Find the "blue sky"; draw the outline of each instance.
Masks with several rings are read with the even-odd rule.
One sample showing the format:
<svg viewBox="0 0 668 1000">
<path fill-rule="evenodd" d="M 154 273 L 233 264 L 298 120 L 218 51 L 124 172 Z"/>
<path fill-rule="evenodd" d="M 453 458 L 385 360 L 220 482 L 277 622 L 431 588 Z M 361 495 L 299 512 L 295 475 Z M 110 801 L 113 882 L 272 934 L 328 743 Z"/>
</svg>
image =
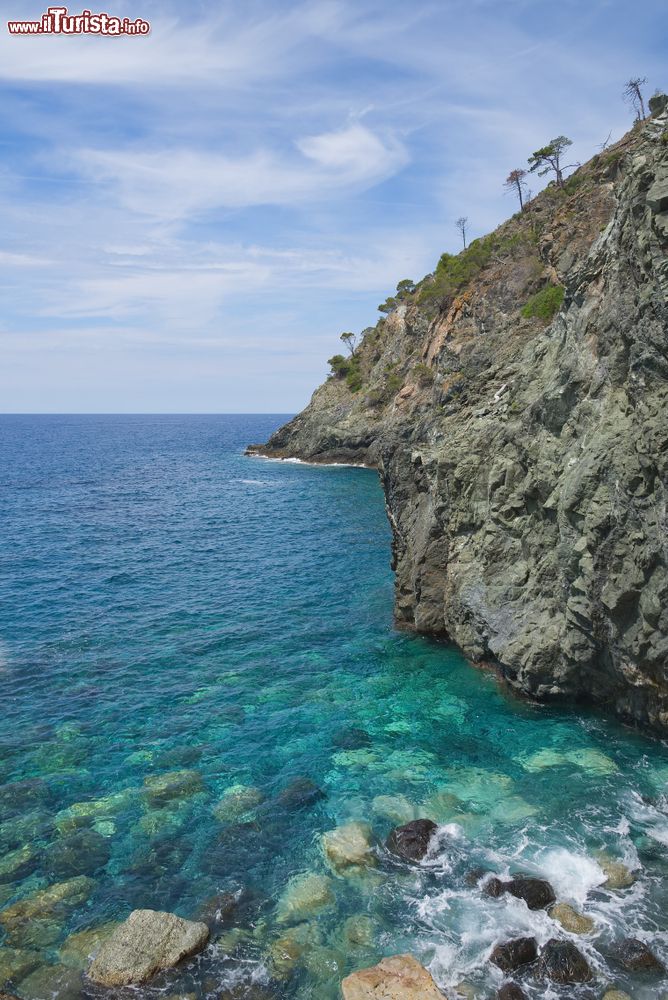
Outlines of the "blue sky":
<svg viewBox="0 0 668 1000">
<path fill-rule="evenodd" d="M 442 0 L 435 2 L 340 0 L 162 3 L 111 1 L 102 10 L 151 21 L 150 36 L 126 38 L 83 36 L 10 37 L 0 24 L 0 292 L 0 409 L 5 412 L 290 412 L 301 408 L 327 371 L 326 359 L 340 348 L 338 334 L 375 323 L 377 306 L 403 277 L 416 279 L 433 269 L 440 252 L 459 248 L 454 219 L 466 214 L 472 236 L 487 232 L 516 208 L 501 186 L 507 173 L 552 136 L 563 133 L 573 138 L 572 159 L 585 161 L 609 135 L 618 138 L 632 122 L 620 93 L 629 75 L 648 76 L 648 93 L 664 87 L 668 16 L 664 0 Z M 38 18 L 47 4 L 8 1 L 2 18 Z"/>
</svg>

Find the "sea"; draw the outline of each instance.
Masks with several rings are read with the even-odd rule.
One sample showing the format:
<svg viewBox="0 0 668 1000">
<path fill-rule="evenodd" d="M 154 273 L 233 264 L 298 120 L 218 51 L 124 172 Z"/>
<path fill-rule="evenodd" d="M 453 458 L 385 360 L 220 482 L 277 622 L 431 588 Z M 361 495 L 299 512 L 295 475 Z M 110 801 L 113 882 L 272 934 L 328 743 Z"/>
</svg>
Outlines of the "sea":
<svg viewBox="0 0 668 1000">
<path fill-rule="evenodd" d="M 396 953 L 414 954 L 448 997 L 493 997 L 505 976 L 488 960 L 495 943 L 517 936 L 573 941 L 588 961 L 596 979 L 582 987 L 545 984 L 528 968 L 514 977 L 530 998 L 600 997 L 614 987 L 639 1000 L 661 997 L 668 982 L 659 972 L 629 972 L 618 962 L 623 939 L 638 938 L 668 965 L 668 750 L 665 744 L 593 710 L 539 706 L 513 697 L 492 675 L 469 664 L 456 648 L 394 628 L 390 533 L 378 478 L 372 470 L 245 457 L 245 445 L 265 441 L 286 415 L 0 416 L 0 988 L 27 1000 L 76 1000 L 109 996 L 86 980 L 87 963 L 102 939 L 134 909 L 154 909 L 208 922 L 213 931 L 206 951 L 127 996 L 202 1000 L 337 1000 L 342 977 Z M 507 894 L 495 899 L 482 892 L 485 871 L 504 879 L 518 873 L 550 880 L 558 899 L 589 919 L 587 934 L 571 934 L 547 913 Z M 420 865 L 400 862 L 384 846 L 391 829 L 419 817 L 439 824 L 430 853 Z M 369 846 L 356 863 L 343 863 L 325 848 L 342 826 Z"/>
</svg>

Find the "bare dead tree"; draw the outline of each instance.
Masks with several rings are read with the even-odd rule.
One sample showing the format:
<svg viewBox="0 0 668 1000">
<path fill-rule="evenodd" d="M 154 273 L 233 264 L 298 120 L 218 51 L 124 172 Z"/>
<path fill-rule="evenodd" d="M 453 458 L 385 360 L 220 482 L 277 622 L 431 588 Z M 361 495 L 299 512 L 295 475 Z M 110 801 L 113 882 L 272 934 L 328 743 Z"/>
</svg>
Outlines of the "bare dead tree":
<svg viewBox="0 0 668 1000">
<path fill-rule="evenodd" d="M 636 121 L 641 121 L 645 119 L 646 115 L 646 110 L 643 96 L 641 88 L 646 84 L 647 78 L 631 78 L 626 82 L 623 97 L 627 104 L 629 104 L 634 112 Z"/>
<path fill-rule="evenodd" d="M 606 150 L 610 142 L 612 132 L 609 132 L 606 138 L 603 143 L 599 144 L 598 148 L 602 153 Z"/>
<path fill-rule="evenodd" d="M 525 179 L 528 171 L 518 168 L 511 171 L 504 183 L 504 186 L 508 192 L 515 193 L 519 200 L 521 212 L 524 210 L 525 197 L 527 190 Z"/>
<path fill-rule="evenodd" d="M 466 217 L 459 217 L 455 224 L 461 235 L 463 244 L 464 251 L 467 247 L 466 232 L 467 228 L 468 218 Z"/>
</svg>

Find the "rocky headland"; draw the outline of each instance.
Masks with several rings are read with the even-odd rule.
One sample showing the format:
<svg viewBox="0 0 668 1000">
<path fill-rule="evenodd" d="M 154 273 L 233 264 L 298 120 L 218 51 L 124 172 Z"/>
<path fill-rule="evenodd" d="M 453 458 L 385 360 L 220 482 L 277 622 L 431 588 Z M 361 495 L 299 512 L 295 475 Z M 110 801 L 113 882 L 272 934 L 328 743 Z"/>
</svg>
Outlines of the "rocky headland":
<svg viewBox="0 0 668 1000">
<path fill-rule="evenodd" d="M 455 257 L 444 254 L 435 272 L 416 284 L 405 280 L 383 308 L 387 315 L 366 331 L 351 358 L 333 358 L 333 372 L 302 412 L 249 454 L 324 463 L 343 462 L 376 467 L 382 480 L 393 537 L 397 623 L 456 643 L 471 660 L 494 664 L 513 689 L 535 699 L 595 703 L 650 731 L 668 733 L 668 562 L 666 512 L 668 457 L 668 113 L 664 97 L 655 97 L 651 116 L 572 174 L 562 187 L 550 185 L 517 215 Z"/>
</svg>

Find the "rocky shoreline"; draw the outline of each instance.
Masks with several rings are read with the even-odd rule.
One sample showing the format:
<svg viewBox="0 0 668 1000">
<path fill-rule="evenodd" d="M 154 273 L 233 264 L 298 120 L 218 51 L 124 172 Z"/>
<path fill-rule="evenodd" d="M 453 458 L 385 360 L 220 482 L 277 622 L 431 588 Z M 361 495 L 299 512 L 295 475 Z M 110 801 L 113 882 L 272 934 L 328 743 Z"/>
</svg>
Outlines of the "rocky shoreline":
<svg viewBox="0 0 668 1000">
<path fill-rule="evenodd" d="M 264 444 L 250 446 L 247 454 L 320 463 L 345 462 L 379 469 L 392 529 L 398 623 L 454 641 L 470 659 L 496 661 L 511 687 L 540 701 L 592 702 L 651 732 L 668 733 L 668 558 L 665 550 L 668 435 L 668 117 L 665 97 L 656 97 L 649 117 L 615 145 L 577 170 L 564 189 L 548 188 L 522 213 L 462 253 L 452 291 L 434 303 L 432 275 L 392 301 L 386 317 L 366 333 L 355 353 L 355 381 L 335 373 L 316 391 L 308 407 Z M 562 301 L 555 315 L 542 314 L 536 304 L 550 288 L 559 291 Z"/>
<path fill-rule="evenodd" d="M 19 995 L 0 993 L 0 1000 L 41 1000 L 51 989 L 60 998 L 162 997 L 166 1000 L 191 1000 L 200 993 L 178 990 L 179 970 L 188 971 L 206 949 L 221 950 L 233 959 L 237 946 L 248 936 L 267 941 L 262 972 L 255 980 L 240 978 L 238 987 L 218 987 L 215 1000 L 280 1000 L 283 986 L 302 962 L 321 962 L 334 971 L 343 959 L 319 945 L 313 920 L 332 903 L 336 880 L 372 883 L 382 870 L 402 878 L 448 854 L 453 828 L 422 817 L 394 827 L 383 843 L 376 838 L 371 824 L 355 821 L 322 833 L 319 841 L 325 874 L 310 870 L 290 879 L 273 908 L 272 921 L 243 918 L 243 892 L 222 895 L 207 902 L 192 919 L 149 909 L 135 910 L 123 921 L 90 927 L 69 936 L 60 948 L 61 965 L 39 969 L 35 951 L 0 948 L 0 965 L 6 988 L 18 983 Z M 497 940 L 485 958 L 497 983 L 491 994 L 464 980 L 443 992 L 429 971 L 409 954 L 393 955 L 341 979 L 342 1000 L 471 1000 L 494 997 L 498 1000 L 528 1000 L 537 988 L 563 990 L 586 985 L 590 992 L 576 995 L 605 1000 L 629 1000 L 629 995 L 600 970 L 597 954 L 604 928 L 583 911 L 560 899 L 549 881 L 520 871 L 505 877 L 491 870 L 469 869 L 464 876 L 471 895 L 501 902 L 509 896 L 516 900 L 528 929 L 535 913 L 544 940 L 546 919 L 552 934 L 542 943 L 532 933 Z M 94 887 L 93 879 L 81 877 L 53 886 L 0 912 L 4 930 L 28 932 L 49 916 L 83 903 Z M 666 968 L 645 940 L 629 938 L 603 945 L 603 954 L 622 976 L 639 976 L 646 987 L 665 982 Z M 632 888 L 639 874 L 603 852 L 596 858 L 602 891 L 623 896 Z M 354 949 L 375 947 L 377 930 L 372 919 L 362 913 L 347 919 L 341 945 Z M 290 794 L 302 803 L 313 803 L 322 792 L 304 778 Z M 215 981 L 211 978 L 202 996 L 214 996 Z M 251 789 L 242 794 L 246 807 L 251 803 Z M 176 980 L 163 977 L 172 970 L 178 974 Z M 150 992 L 137 994 L 136 987 L 146 987 Z M 230 796 L 223 806 L 229 816 Z"/>
</svg>

